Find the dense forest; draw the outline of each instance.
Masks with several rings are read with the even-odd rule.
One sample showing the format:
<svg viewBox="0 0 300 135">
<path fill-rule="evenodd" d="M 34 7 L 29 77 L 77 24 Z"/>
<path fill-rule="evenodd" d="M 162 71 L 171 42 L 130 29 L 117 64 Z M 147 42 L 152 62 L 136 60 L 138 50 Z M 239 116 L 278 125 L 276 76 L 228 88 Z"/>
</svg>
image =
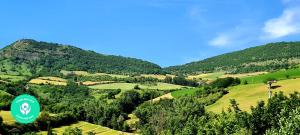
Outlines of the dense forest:
<svg viewBox="0 0 300 135">
<path fill-rule="evenodd" d="M 118 56 L 108 55 L 99 54 L 92 51 L 87 51 L 71 46 L 66 46 L 54 43 L 38 42 L 33 40 L 25 39 L 24 40 L 20 40 L 0 50 L 0 56 L 1 72 L 16 72 L 24 75 L 37 74 L 37 73 L 44 74 L 57 74 L 61 70 L 72 70 L 70 71 L 79 70 L 93 72 L 111 73 L 120 74 L 139 74 L 143 73 L 154 74 L 162 73 L 161 67 L 155 64 L 137 59 Z"/>
<path fill-rule="evenodd" d="M 268 71 L 286 68 L 296 65 L 300 63 L 300 42 L 280 42 L 276 43 L 271 43 L 261 46 L 254 47 L 243 50 L 225 54 L 217 56 L 200 61 L 189 63 L 184 65 L 176 66 L 169 67 L 164 70 L 174 73 L 192 74 L 204 72 L 223 71 L 230 73 L 243 73 L 247 72 Z"/>
</svg>

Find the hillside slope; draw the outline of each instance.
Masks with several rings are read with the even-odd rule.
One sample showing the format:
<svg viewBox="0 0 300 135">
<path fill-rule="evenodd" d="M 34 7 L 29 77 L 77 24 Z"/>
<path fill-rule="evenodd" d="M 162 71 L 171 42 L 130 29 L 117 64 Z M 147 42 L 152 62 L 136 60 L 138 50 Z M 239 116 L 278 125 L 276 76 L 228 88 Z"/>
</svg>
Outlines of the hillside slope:
<svg viewBox="0 0 300 135">
<path fill-rule="evenodd" d="M 71 46 L 67 46 L 54 43 L 40 42 L 34 40 L 24 39 L 15 42 L 12 44 L 0 50 L 0 72 L 5 72 L 20 73 L 24 75 L 30 75 L 36 73 L 49 74 L 57 73 L 61 70 L 81 70 L 91 72 L 115 73 L 120 74 L 132 74 L 139 73 L 137 74 L 148 73 L 160 73 L 162 69 L 158 65 L 145 61 L 137 59 L 119 56 L 107 55 L 99 54 L 92 51 L 88 51 L 78 48 Z"/>
<path fill-rule="evenodd" d="M 230 107 L 230 99 L 235 99 L 239 105 L 239 108 L 244 111 L 250 111 L 250 107 L 253 106 L 257 105 L 258 100 L 259 101 L 268 101 L 268 86 L 262 83 L 256 83 L 258 84 L 240 85 L 229 88 L 229 93 L 227 94 L 221 98 L 215 103 L 209 106 L 207 106 L 207 110 L 210 111 L 218 113 L 222 112 L 222 110 L 227 111 L 228 107 Z M 277 91 L 277 93 L 281 91 L 286 95 L 292 94 L 292 93 L 300 91 L 300 82 L 299 84 L 300 79 L 299 78 L 297 79 L 292 79 L 284 80 L 280 81 L 275 84 L 276 88 L 272 90 L 273 94 L 274 95 Z"/>
<path fill-rule="evenodd" d="M 254 72 L 261 71 L 268 71 L 277 69 L 286 68 L 290 66 L 295 65 L 300 63 L 300 42 L 280 42 L 276 43 L 272 43 L 261 46 L 254 47 L 243 50 L 225 54 L 213 57 L 203 60 L 182 65 L 169 67 L 164 70 L 174 73 L 179 73 L 192 74 L 204 72 L 223 71 L 230 73 Z"/>
</svg>

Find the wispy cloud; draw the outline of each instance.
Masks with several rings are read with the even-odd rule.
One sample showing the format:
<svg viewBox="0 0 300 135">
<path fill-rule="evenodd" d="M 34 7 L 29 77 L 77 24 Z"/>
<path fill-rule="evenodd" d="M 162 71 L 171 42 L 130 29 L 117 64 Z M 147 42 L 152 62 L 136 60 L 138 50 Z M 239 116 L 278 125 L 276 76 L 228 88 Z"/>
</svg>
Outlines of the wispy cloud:
<svg viewBox="0 0 300 135">
<path fill-rule="evenodd" d="M 289 8 L 284 10 L 283 12 L 279 17 L 271 19 L 266 21 L 263 28 L 263 35 L 260 37 L 263 39 L 274 39 L 284 37 L 286 36 L 300 33 L 300 9 L 299 7 L 295 8 Z"/>
<path fill-rule="evenodd" d="M 215 37 L 208 41 L 208 44 L 215 47 L 224 48 L 243 48 L 243 46 L 247 45 L 257 39 L 257 32 L 259 29 L 256 23 L 251 20 L 241 20 L 241 23 L 231 28 L 230 28 L 226 31 L 221 32 Z"/>
<path fill-rule="evenodd" d="M 222 34 L 219 35 L 211 40 L 210 42 L 209 40 L 209 44 L 216 47 L 224 47 L 230 45 L 232 43 L 231 39 L 228 35 Z"/>
</svg>

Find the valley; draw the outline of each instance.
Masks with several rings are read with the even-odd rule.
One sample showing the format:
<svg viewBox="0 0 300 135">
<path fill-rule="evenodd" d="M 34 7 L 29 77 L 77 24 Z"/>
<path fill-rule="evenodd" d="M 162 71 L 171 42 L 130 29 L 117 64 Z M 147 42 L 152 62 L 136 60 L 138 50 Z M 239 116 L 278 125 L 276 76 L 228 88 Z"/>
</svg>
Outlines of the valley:
<svg viewBox="0 0 300 135">
<path fill-rule="evenodd" d="M 222 55 L 185 65 L 163 68 L 153 63 L 133 58 L 100 54 L 90 51 L 86 51 L 75 47 L 26 39 L 17 41 L 0 50 L 0 109 L 1 127 L 0 131 L 9 134 L 16 131 L 20 134 L 77 134 L 117 135 L 126 134 L 193 134 L 198 133 L 207 134 L 211 133 L 224 134 L 255 134 L 260 131 L 264 133 L 277 130 L 279 125 L 274 124 L 278 117 L 269 118 L 275 114 L 284 114 L 287 108 L 290 112 L 297 110 L 297 106 L 300 105 L 300 71 L 298 57 L 299 42 L 282 42 L 269 44 Z M 39 101 L 41 105 L 41 112 L 38 118 L 34 123 L 25 125 L 15 122 L 10 113 L 10 104 L 15 97 L 24 93 L 34 95 Z M 268 47 L 276 50 L 283 46 L 288 53 L 271 54 L 274 50 L 264 53 L 261 58 L 257 57 L 258 52 Z M 268 100 L 268 88 L 267 81 L 277 81 L 272 85 L 273 97 Z M 258 129 L 260 125 L 270 120 L 274 121 L 264 129 Z M 260 121 L 261 115 L 266 115 L 267 119 Z M 227 60 L 240 56 L 229 63 Z"/>
</svg>

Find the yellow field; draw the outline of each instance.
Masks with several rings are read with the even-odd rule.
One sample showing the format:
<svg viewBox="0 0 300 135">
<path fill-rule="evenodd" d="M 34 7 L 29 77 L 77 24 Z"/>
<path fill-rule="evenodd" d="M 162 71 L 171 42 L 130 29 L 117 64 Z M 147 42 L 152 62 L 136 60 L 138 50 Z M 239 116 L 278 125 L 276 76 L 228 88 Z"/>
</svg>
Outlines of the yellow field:
<svg viewBox="0 0 300 135">
<path fill-rule="evenodd" d="M 263 74 L 267 74 L 269 72 L 253 72 L 255 73 L 250 73 L 236 74 L 225 74 L 219 77 L 222 78 L 230 77 L 237 78 L 241 78 L 246 77 L 259 75 Z"/>
<path fill-rule="evenodd" d="M 172 78 L 176 76 L 172 75 L 168 75 L 170 74 L 165 75 L 161 75 L 151 74 L 141 74 L 140 76 L 144 77 L 148 77 L 155 78 L 160 80 L 164 80 L 167 76 L 172 77 Z"/>
<path fill-rule="evenodd" d="M 81 83 L 84 85 L 89 86 L 101 84 L 106 84 L 113 83 L 116 81 L 104 81 L 96 82 L 90 81 L 86 81 Z"/>
<path fill-rule="evenodd" d="M 7 124 L 13 124 L 15 121 L 10 112 L 11 111 L 0 111 L 0 115 L 3 119 L 3 122 Z"/>
<path fill-rule="evenodd" d="M 76 75 L 89 76 L 101 76 L 105 75 L 118 78 L 126 78 L 130 76 L 125 75 L 110 74 L 104 73 L 89 73 L 85 71 L 71 71 L 61 70 L 60 72 L 65 75 L 72 73 Z"/>
<path fill-rule="evenodd" d="M 187 77 L 187 79 L 192 79 L 190 80 L 197 79 L 210 80 L 214 80 L 218 78 L 223 75 L 225 74 L 222 72 L 217 72 L 215 73 L 209 73 L 196 75 L 192 75 Z"/>
<path fill-rule="evenodd" d="M 267 72 L 259 72 L 251 73 L 235 74 L 226 74 L 223 72 L 217 72 L 215 73 L 210 73 L 195 75 L 188 76 L 187 79 L 192 79 L 190 80 L 196 79 L 200 79 L 207 80 L 211 81 L 216 79 L 219 78 L 232 77 L 237 78 L 241 78 L 246 77 L 259 75 L 269 73 Z"/>
<path fill-rule="evenodd" d="M 267 85 L 263 84 L 264 83 L 260 83 L 258 84 L 240 85 L 229 88 L 229 93 L 224 96 L 220 99 L 214 104 L 207 107 L 208 112 L 209 111 L 216 112 L 221 112 L 223 108 L 226 112 L 228 110 L 227 109 L 230 105 L 229 101 L 231 100 L 229 99 L 235 99 L 239 105 L 240 109 L 246 111 L 250 111 L 250 106 L 256 106 L 257 102 L 260 100 L 267 101 L 268 97 Z M 300 78 L 298 79 L 293 79 L 280 81 L 273 85 L 273 86 L 277 86 L 279 87 L 275 89 L 274 88 L 273 93 L 277 92 L 282 91 L 287 95 L 296 91 L 300 92 Z"/>
<path fill-rule="evenodd" d="M 48 80 L 56 81 L 61 82 L 66 82 L 67 80 L 62 78 L 56 77 L 39 77 L 39 79 Z"/>
<path fill-rule="evenodd" d="M 174 97 L 170 94 L 172 93 L 168 93 L 164 95 L 163 95 L 152 100 L 154 102 L 161 101 L 159 100 L 166 99 L 173 99 Z"/>
<path fill-rule="evenodd" d="M 64 78 L 54 77 L 38 77 L 38 78 L 30 80 L 29 83 L 34 84 L 43 84 L 58 85 L 65 85 L 63 86 L 67 85 L 67 80 L 63 79 Z"/>
<path fill-rule="evenodd" d="M 97 135 L 130 135 L 130 133 L 123 132 L 114 130 L 109 128 L 98 125 L 97 125 L 82 121 L 79 122 L 74 124 L 72 124 L 68 126 L 63 126 L 59 128 L 54 128 L 53 130 L 58 134 L 62 134 L 65 129 L 69 127 L 76 128 L 74 127 L 80 128 L 85 135 L 89 132 L 92 132 L 96 134 Z M 37 134 L 43 135 L 47 135 L 47 132 L 45 131 L 41 132 L 40 132 Z"/>
</svg>

